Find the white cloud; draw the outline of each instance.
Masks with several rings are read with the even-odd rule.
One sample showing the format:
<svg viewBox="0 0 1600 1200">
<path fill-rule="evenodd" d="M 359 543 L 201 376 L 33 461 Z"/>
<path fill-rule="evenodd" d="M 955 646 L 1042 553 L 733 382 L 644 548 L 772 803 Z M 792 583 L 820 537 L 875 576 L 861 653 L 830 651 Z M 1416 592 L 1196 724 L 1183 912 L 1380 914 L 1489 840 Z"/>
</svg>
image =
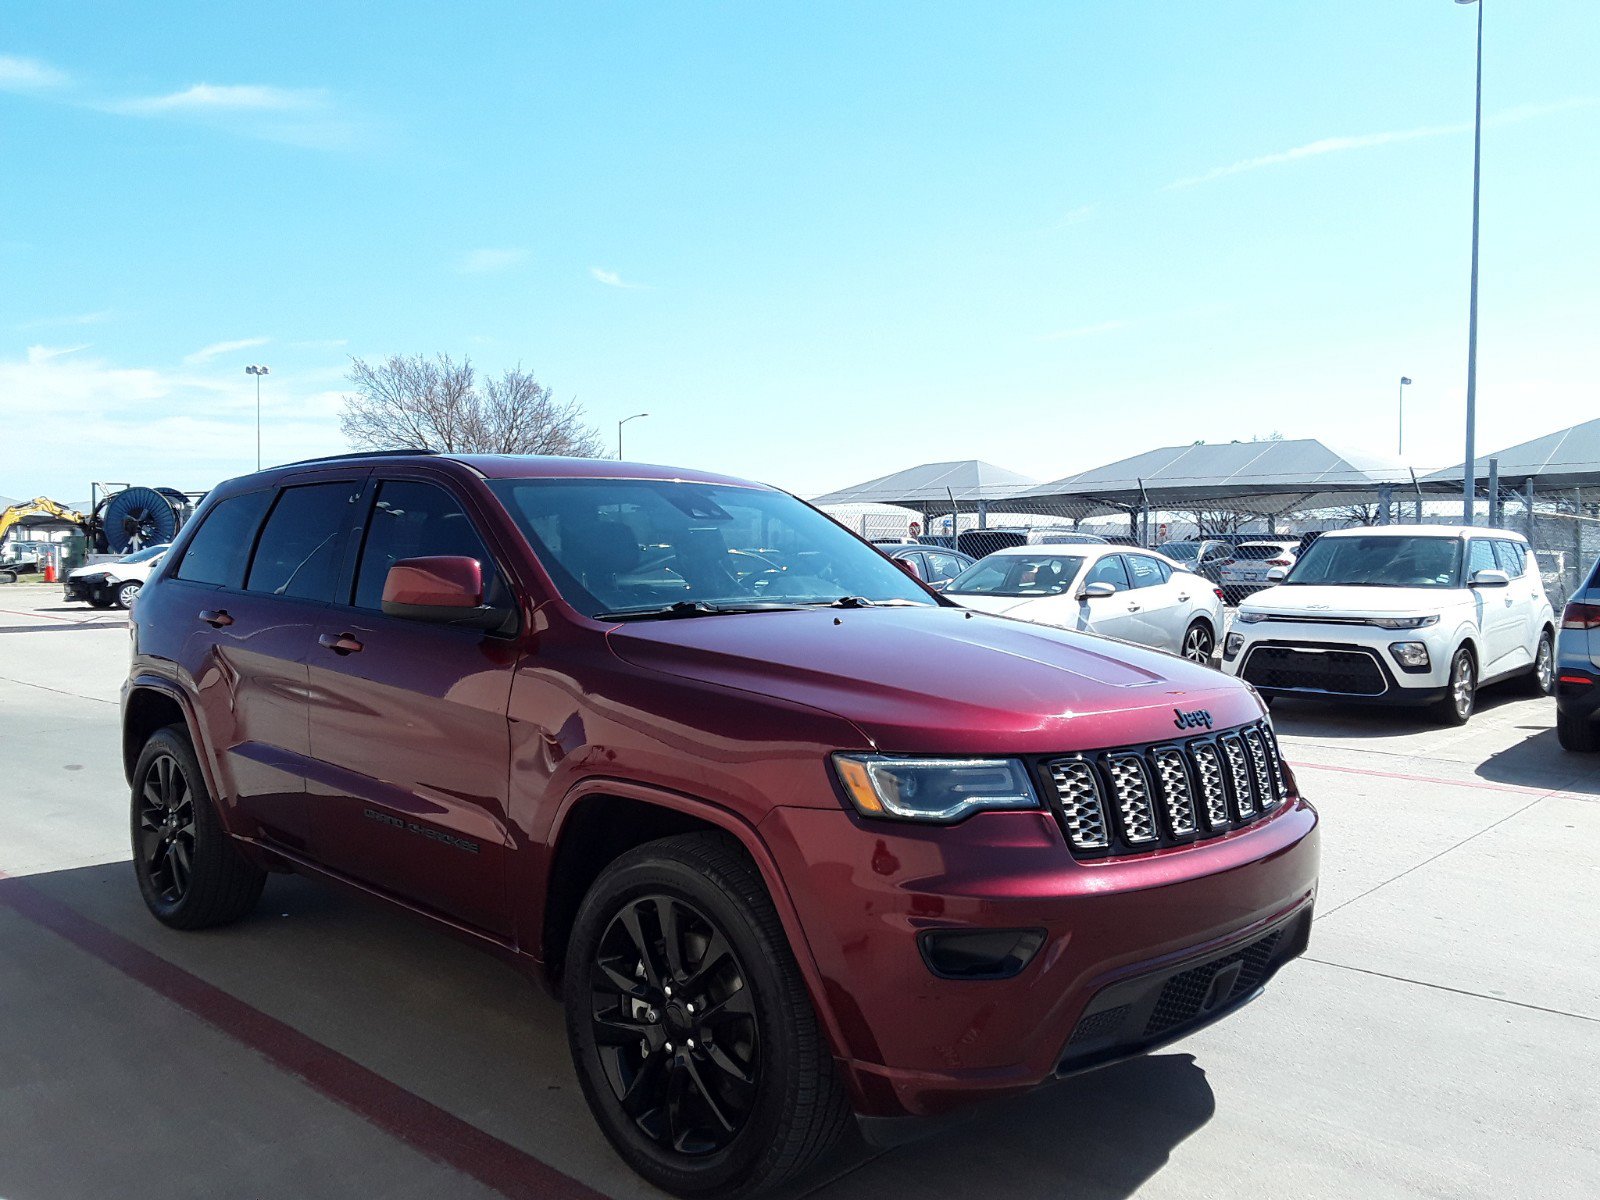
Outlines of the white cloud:
<svg viewBox="0 0 1600 1200">
<path fill-rule="evenodd" d="M 109 105 L 112 110 L 132 115 L 149 116 L 227 112 L 270 113 L 305 112 L 327 108 L 328 95 L 324 89 L 292 89 L 263 85 L 216 85 L 200 83 L 181 91 L 163 95 L 122 100 Z"/>
<path fill-rule="evenodd" d="M 223 355 L 268 344 L 271 339 L 264 337 L 249 338 L 218 342 L 206 346 L 184 357 L 183 362 L 188 365 L 198 365 Z"/>
<path fill-rule="evenodd" d="M 64 347 L 49 347 L 42 345 L 30 346 L 27 351 L 27 360 L 29 364 L 37 365 L 58 358 L 73 354 L 88 348 L 88 343 Z"/>
<path fill-rule="evenodd" d="M 1127 322 L 1120 320 L 1108 320 L 1089 325 L 1068 329 L 1045 335 L 1038 340 L 1049 342 L 1072 340 L 1117 331 L 1127 327 Z"/>
<path fill-rule="evenodd" d="M 521 264 L 528 259 L 528 250 L 521 248 L 482 248 L 471 251 L 460 260 L 457 267 L 458 272 L 464 274 L 488 274 L 508 270 Z"/>
<path fill-rule="evenodd" d="M 627 290 L 641 290 L 648 289 L 648 285 L 623 280 L 617 272 L 597 267 L 591 267 L 589 272 L 592 278 L 604 285 L 615 288 Z"/>
<path fill-rule="evenodd" d="M 0 55 L 0 91 L 27 91 L 42 90 L 61 86 L 69 82 L 69 77 L 63 72 L 41 61 L 16 56 Z"/>
<path fill-rule="evenodd" d="M 1473 126 L 1468 122 L 1358 135 L 1323 138 L 1285 151 L 1264 155 L 1213 168 L 1203 174 L 1172 181 L 1164 190 L 1184 189 L 1253 170 L 1351 150 L 1371 148 L 1442 136 L 1471 133 Z M 1551 104 L 1522 106 L 1485 118 L 1486 127 L 1500 127 L 1572 109 L 1590 107 L 1600 101 L 1591 97 L 1579 97 Z"/>
</svg>

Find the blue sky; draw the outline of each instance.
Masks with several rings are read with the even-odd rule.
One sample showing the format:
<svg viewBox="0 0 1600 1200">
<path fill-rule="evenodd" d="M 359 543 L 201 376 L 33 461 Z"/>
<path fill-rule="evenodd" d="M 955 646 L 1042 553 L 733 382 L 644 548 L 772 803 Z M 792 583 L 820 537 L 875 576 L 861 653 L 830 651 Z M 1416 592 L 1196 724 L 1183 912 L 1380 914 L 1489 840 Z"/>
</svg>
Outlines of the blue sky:
<svg viewBox="0 0 1600 1200">
<path fill-rule="evenodd" d="M 1459 461 L 1465 373 L 1474 10 L 1442 0 L 938 4 L 404 5 L 161 3 L 119 9 L 11 1 L 0 29 L 0 490 L 80 500 L 93 479 L 200 488 L 254 466 L 254 390 L 242 367 L 265 361 L 268 460 L 344 450 L 335 415 L 348 357 L 446 350 L 493 370 L 519 362 L 586 406 L 609 440 L 627 414 L 629 457 L 732 471 L 810 494 L 924 461 L 978 456 L 1047 479 L 1160 445 L 1278 433 L 1392 455 L 1397 377 L 1409 374 L 1406 460 L 1429 468 Z M 1484 451 L 1597 415 L 1600 391 L 1600 6 L 1589 0 L 1488 0 L 1479 447 Z"/>
</svg>

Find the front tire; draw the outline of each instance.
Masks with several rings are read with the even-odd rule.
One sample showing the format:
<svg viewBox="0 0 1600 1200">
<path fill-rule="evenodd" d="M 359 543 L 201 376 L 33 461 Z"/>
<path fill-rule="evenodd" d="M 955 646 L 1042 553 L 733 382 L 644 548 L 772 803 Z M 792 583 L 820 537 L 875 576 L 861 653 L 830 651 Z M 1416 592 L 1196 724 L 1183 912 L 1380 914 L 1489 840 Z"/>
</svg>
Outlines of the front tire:
<svg viewBox="0 0 1600 1200">
<path fill-rule="evenodd" d="M 116 606 L 126 610 L 131 609 L 136 598 L 141 588 L 141 583 L 137 581 L 128 581 L 119 585 L 116 590 L 114 596 Z"/>
<path fill-rule="evenodd" d="M 243 859 L 222 827 L 190 741 L 179 726 L 157 730 L 146 743 L 136 764 L 131 802 L 131 826 L 135 871 L 141 893 L 154 917 L 173 928 L 190 930 L 231 923 L 243 917 L 258 903 L 266 874 Z"/>
<path fill-rule="evenodd" d="M 595 1119 L 622 1159 L 651 1184 L 681 1197 L 716 1198 L 746 1195 L 785 1181 L 833 1148 L 845 1128 L 850 1110 L 794 958 L 762 880 L 736 843 L 718 834 L 686 834 L 649 843 L 619 857 L 604 870 L 581 904 L 565 959 L 564 990 L 569 1044 L 580 1083 Z"/>
<path fill-rule="evenodd" d="M 1458 648 L 1451 660 L 1451 667 L 1446 696 L 1435 705 L 1434 712 L 1440 723 L 1449 726 L 1461 726 L 1466 724 L 1474 711 L 1477 689 L 1476 665 L 1472 653 L 1465 645 Z"/>
</svg>

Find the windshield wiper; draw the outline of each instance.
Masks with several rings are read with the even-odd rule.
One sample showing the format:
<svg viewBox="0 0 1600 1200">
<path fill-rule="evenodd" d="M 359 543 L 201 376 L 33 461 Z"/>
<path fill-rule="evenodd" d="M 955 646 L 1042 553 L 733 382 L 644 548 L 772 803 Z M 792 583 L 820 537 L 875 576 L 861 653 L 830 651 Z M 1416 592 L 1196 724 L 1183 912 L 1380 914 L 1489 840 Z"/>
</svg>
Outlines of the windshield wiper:
<svg viewBox="0 0 1600 1200">
<path fill-rule="evenodd" d="M 875 600 L 855 595 L 846 595 L 827 601 L 812 602 L 808 607 L 823 607 L 848 608 L 925 606 L 916 601 L 902 598 L 894 598 L 883 600 Z"/>
<path fill-rule="evenodd" d="M 724 605 L 705 601 L 680 601 L 656 608 L 615 612 L 602 612 L 595 615 L 596 619 L 621 621 L 683 618 L 771 611 L 795 611 L 804 606 L 778 602 L 754 602 Z"/>
</svg>

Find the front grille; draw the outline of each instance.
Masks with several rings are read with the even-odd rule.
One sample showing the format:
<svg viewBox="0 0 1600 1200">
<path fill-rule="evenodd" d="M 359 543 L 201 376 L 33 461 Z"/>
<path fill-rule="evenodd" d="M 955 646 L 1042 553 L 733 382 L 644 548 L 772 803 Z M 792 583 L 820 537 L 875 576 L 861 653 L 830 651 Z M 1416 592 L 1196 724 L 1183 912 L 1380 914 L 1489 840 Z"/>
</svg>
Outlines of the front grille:
<svg viewBox="0 0 1600 1200">
<path fill-rule="evenodd" d="M 1249 824 L 1287 798 L 1287 782 L 1271 725 L 1264 721 L 1238 729 L 1144 747 L 1106 750 L 1047 760 L 1042 764 L 1049 799 L 1074 856 L 1085 858 L 1131 853 L 1208 839 Z"/>
<path fill-rule="evenodd" d="M 1221 958 L 1175 975 L 1165 984 L 1145 1028 L 1145 1036 L 1151 1036 L 1190 1022 L 1211 1009 L 1219 1008 L 1255 990 L 1261 984 L 1283 931 L 1275 930 L 1247 947 Z M 1237 977 L 1224 996 L 1211 996 L 1215 978 L 1235 963 L 1241 964 Z"/>
<path fill-rule="evenodd" d="M 1084 1017 L 1076 1026 L 1069 1040 L 1069 1045 L 1081 1043 L 1110 1035 L 1116 1032 L 1129 1014 L 1130 1005 L 1121 1005 Z"/>
<path fill-rule="evenodd" d="M 1356 696 L 1380 696 L 1388 690 L 1388 681 L 1383 668 L 1374 654 L 1366 649 L 1329 649 L 1305 646 L 1262 644 L 1251 649 L 1241 670 L 1241 676 L 1254 685 L 1270 689 L 1311 691 Z"/>
</svg>

